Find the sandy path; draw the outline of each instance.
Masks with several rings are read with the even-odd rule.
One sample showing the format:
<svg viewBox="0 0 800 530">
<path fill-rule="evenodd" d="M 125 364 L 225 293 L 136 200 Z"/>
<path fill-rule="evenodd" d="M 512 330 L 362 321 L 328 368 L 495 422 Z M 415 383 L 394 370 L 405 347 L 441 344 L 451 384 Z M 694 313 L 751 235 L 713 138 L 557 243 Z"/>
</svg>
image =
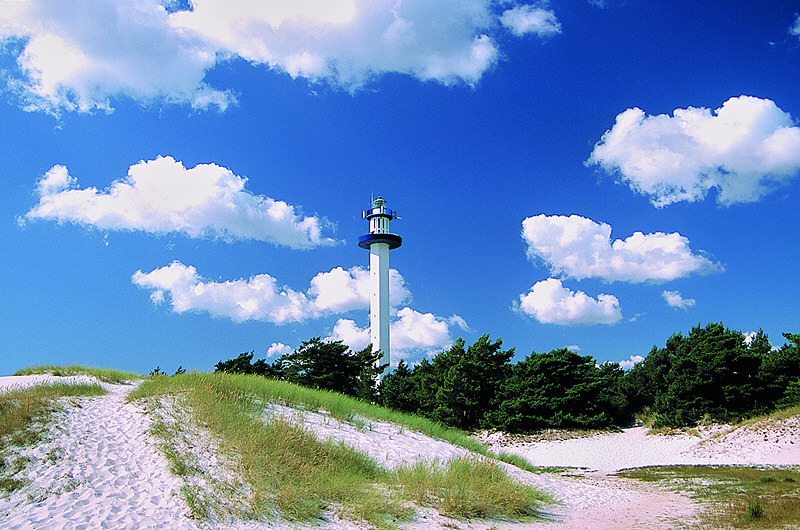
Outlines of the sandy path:
<svg viewBox="0 0 800 530">
<path fill-rule="evenodd" d="M 3 528 L 13 529 L 34 528 L 169 528 L 173 529 L 198 528 L 186 516 L 188 510 L 179 492 L 181 481 L 170 473 L 165 459 L 156 450 L 146 432 L 150 422 L 138 407 L 124 402 L 126 394 L 133 388 L 128 385 L 103 385 L 111 392 L 106 396 L 76 400 L 79 406 L 71 406 L 60 412 L 47 440 L 35 447 L 22 449 L 21 454 L 34 463 L 27 469 L 28 485 L 8 496 L 0 496 L 0 517 Z"/>
</svg>

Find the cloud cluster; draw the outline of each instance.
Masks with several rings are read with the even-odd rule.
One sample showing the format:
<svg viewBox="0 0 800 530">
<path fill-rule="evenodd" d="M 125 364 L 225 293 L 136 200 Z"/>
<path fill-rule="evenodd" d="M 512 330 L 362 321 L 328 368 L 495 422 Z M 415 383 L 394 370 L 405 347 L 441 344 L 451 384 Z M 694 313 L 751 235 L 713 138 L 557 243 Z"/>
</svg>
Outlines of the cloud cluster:
<svg viewBox="0 0 800 530">
<path fill-rule="evenodd" d="M 265 356 L 266 358 L 275 357 L 282 357 L 280 356 L 291 354 L 293 351 L 291 347 L 287 345 L 280 342 L 274 342 L 268 348 Z"/>
<path fill-rule="evenodd" d="M 430 313 L 421 313 L 405 306 L 396 312 L 396 317 L 390 324 L 390 335 L 392 339 L 390 344 L 392 363 L 397 363 L 401 359 L 407 359 L 414 354 L 431 355 L 449 347 L 452 343 L 449 319 L 442 319 Z M 360 349 L 370 345 L 369 328 L 361 328 L 351 319 L 340 319 L 334 327 L 329 340 L 340 340 L 354 349 Z M 462 321 L 461 317 L 456 317 Z"/>
<path fill-rule="evenodd" d="M 722 266 L 691 250 L 688 239 L 678 233 L 658 233 L 645 234 L 637 232 L 625 239 L 611 240 L 611 226 L 581 216 L 537 215 L 525 219 L 522 224 L 522 236 L 527 245 L 529 259 L 540 260 L 555 274 L 567 278 L 579 279 L 594 278 L 609 282 L 621 281 L 633 283 L 650 282 L 663 282 L 698 274 L 723 271 Z M 550 278 L 534 285 L 529 292 L 521 295 L 514 305 L 516 309 L 543 323 L 565 325 L 615 324 L 622 319 L 619 300 L 611 294 L 601 294 L 594 298 L 581 291 L 573 291 L 564 287 L 560 279 Z M 670 306 L 685 309 L 694 305 L 695 300 L 682 298 L 678 291 L 665 291 L 662 295 Z"/>
<path fill-rule="evenodd" d="M 646 282 L 662 282 L 684 277 L 694 273 L 703 273 L 721 270 L 721 266 L 690 250 L 688 239 L 678 233 L 665 234 L 660 232 L 648 234 L 637 232 L 625 239 L 611 240 L 611 226 L 580 216 L 539 215 L 526 218 L 523 222 L 522 236 L 528 247 L 526 252 L 530 258 L 543 260 L 554 273 L 578 279 L 597 278 L 607 281 Z"/>
<path fill-rule="evenodd" d="M 688 308 L 695 306 L 697 300 L 689 298 L 683 298 L 680 292 L 676 291 L 666 290 L 662 292 L 662 297 L 671 308 L 688 310 Z"/>
<path fill-rule="evenodd" d="M 561 280 L 550 278 L 536 283 L 528 293 L 520 295 L 517 306 L 519 310 L 533 317 L 540 322 L 546 324 L 575 325 L 613 324 L 621 320 L 622 316 L 618 300 L 615 296 L 607 294 L 601 294 L 595 299 L 580 291 L 575 292 L 563 286 Z"/>
<path fill-rule="evenodd" d="M 303 249 L 335 244 L 335 240 L 321 235 L 325 221 L 318 218 L 298 215 L 294 207 L 282 201 L 251 193 L 245 189 L 247 179 L 233 174 L 229 169 L 213 164 L 201 164 L 189 169 L 170 157 L 159 157 L 154 160 L 140 162 L 130 167 L 126 178 L 114 181 L 106 191 L 93 188 L 78 188 L 76 179 L 70 176 L 65 166 L 55 165 L 37 183 L 39 203 L 26 214 L 25 219 L 45 219 L 82 224 L 106 230 L 138 230 L 154 233 L 180 232 L 192 237 L 211 237 L 225 239 L 253 239 L 297 249 Z"/>
<path fill-rule="evenodd" d="M 498 14 L 493 0 L 307 0 L 288 2 L 267 2 L 192 0 L 190 10 L 175 9 L 173 3 L 156 0 L 131 0 L 123 2 L 52 2 L 45 0 L 0 3 L 0 40 L 15 44 L 3 49 L 17 60 L 18 72 L 8 85 L 18 94 L 26 109 L 51 112 L 111 110 L 111 97 L 125 96 L 146 104 L 157 102 L 189 104 L 196 108 L 218 107 L 222 111 L 235 100 L 230 92 L 211 87 L 205 81 L 206 73 L 221 61 L 236 57 L 289 74 L 353 91 L 383 73 L 396 72 L 449 85 L 455 83 L 475 84 L 500 58 L 496 37 L 505 28 L 516 35 L 535 34 L 544 37 L 560 32 L 560 25 L 551 9 L 505 2 L 508 9 Z"/>
<path fill-rule="evenodd" d="M 273 276 L 262 274 L 246 279 L 217 282 L 203 279 L 194 267 L 177 262 L 146 273 L 138 271 L 130 278 L 135 285 L 151 291 L 151 300 L 157 304 L 169 301 L 173 311 L 180 313 L 187 311 L 202 312 L 239 322 L 255 320 L 284 324 L 369 308 L 369 271 L 358 266 L 347 270 L 340 267 L 318 274 L 312 278 L 307 292 L 300 292 L 279 284 Z M 436 352 L 452 344 L 451 325 L 468 329 L 465 320 L 456 314 L 446 320 L 429 313 L 420 313 L 407 306 L 396 311 L 390 326 L 392 355 L 397 359 L 406 358 L 411 354 Z M 370 344 L 369 328 L 360 328 L 353 320 L 344 318 L 337 321 L 328 340 L 341 340 L 355 350 L 363 348 Z M 396 270 L 390 269 L 390 303 L 394 308 L 408 301 L 410 294 L 401 275 Z M 278 356 L 291 351 L 289 347 L 281 343 L 273 343 L 266 356 Z"/>
<path fill-rule="evenodd" d="M 133 0 L 121 2 L 54 2 L 43 0 L 22 2 L 1 2 L 0 7 L 0 40 L 14 40 L 19 45 L 5 49 L 15 51 L 20 74 L 9 85 L 18 94 L 25 109 L 57 113 L 62 110 L 73 111 L 111 110 L 110 97 L 122 95 L 146 104 L 160 100 L 170 103 L 187 103 L 196 108 L 215 106 L 223 110 L 234 100 L 229 92 L 211 88 L 204 81 L 205 73 L 218 59 L 218 50 L 195 34 L 180 31 L 171 23 L 169 15 L 157 0 Z"/>
<path fill-rule="evenodd" d="M 640 355 L 631 355 L 628 360 L 619 361 L 619 365 L 626 371 L 631 369 L 637 364 L 643 361 L 644 357 Z"/>
<path fill-rule="evenodd" d="M 280 324 L 302 321 L 369 307 L 369 272 L 360 266 L 347 270 L 337 267 L 328 272 L 322 272 L 313 277 L 307 292 L 297 291 L 279 284 L 275 278 L 267 274 L 260 274 L 247 279 L 240 279 L 221 282 L 209 281 L 200 276 L 195 268 L 176 261 L 167 266 L 145 273 L 140 270 L 132 275 L 132 282 L 139 287 L 152 291 L 151 300 L 155 303 L 160 303 L 168 300 L 174 312 L 181 313 L 187 311 L 205 312 L 218 317 L 228 318 L 237 322 L 256 320 Z M 401 275 L 395 270 L 390 270 L 390 303 L 397 305 L 409 300 L 410 294 Z"/>
<path fill-rule="evenodd" d="M 616 175 L 634 191 L 648 196 L 655 206 L 660 207 L 681 201 L 703 200 L 712 189 L 717 190 L 717 202 L 725 205 L 756 201 L 800 173 L 800 131 L 789 114 L 783 111 L 771 100 L 742 95 L 728 99 L 719 109 L 697 108 L 676 109 L 672 115 L 646 115 L 641 109 L 631 108 L 619 114 L 613 127 L 605 133 L 595 146 L 587 163 L 598 165 L 608 173 Z"/>
</svg>

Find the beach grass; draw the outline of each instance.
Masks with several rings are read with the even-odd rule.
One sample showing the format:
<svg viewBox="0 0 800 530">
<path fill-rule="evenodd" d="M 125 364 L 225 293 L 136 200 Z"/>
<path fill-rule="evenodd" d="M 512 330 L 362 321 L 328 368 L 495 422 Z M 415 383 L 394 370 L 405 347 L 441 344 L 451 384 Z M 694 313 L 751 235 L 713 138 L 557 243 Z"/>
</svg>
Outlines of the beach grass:
<svg viewBox="0 0 800 530">
<path fill-rule="evenodd" d="M 79 365 L 36 365 L 19 370 L 12 375 L 18 376 L 44 374 L 56 376 L 88 375 L 95 377 L 101 381 L 111 383 L 125 383 L 131 381 L 141 380 L 145 377 L 136 373 L 104 368 L 90 367 Z"/>
<path fill-rule="evenodd" d="M 766 414 L 751 417 L 743 420 L 734 426 L 737 427 L 747 426 L 766 421 L 779 421 L 795 417 L 800 416 L 800 404 L 799 404 L 776 410 Z"/>
<path fill-rule="evenodd" d="M 98 384 L 75 384 L 56 383 L 39 385 L 19 389 L 14 389 L 0 393 L 0 450 L 7 444 L 21 445 L 25 441 L 21 437 L 29 436 L 31 433 L 25 434 L 24 428 L 34 417 L 48 411 L 56 399 L 64 397 L 80 397 L 104 395 L 106 391 Z"/>
<path fill-rule="evenodd" d="M 13 389 L 0 393 L 0 491 L 11 492 L 24 486 L 25 482 L 14 476 L 28 464 L 27 460 L 14 453 L 13 448 L 33 445 L 39 442 L 45 434 L 45 427 L 49 421 L 49 417 L 56 409 L 55 400 L 67 397 L 90 397 L 102 395 L 107 392 L 98 384 L 76 384 L 54 383 L 33 386 L 19 389 Z"/>
<path fill-rule="evenodd" d="M 800 526 L 800 467 L 787 468 L 735 466 L 660 466 L 641 468 L 619 472 L 618 476 L 663 484 L 668 488 L 686 492 L 706 506 L 700 515 L 702 528 L 794 528 Z"/>
<path fill-rule="evenodd" d="M 215 373 L 211 374 L 190 374 L 153 378 L 145 382 L 130 395 L 129 399 L 158 398 L 165 396 L 181 396 L 195 415 L 195 420 L 219 438 L 222 449 L 234 453 L 241 473 L 251 487 L 253 506 L 261 508 L 257 516 L 268 515 L 272 507 L 276 507 L 284 518 L 296 521 L 313 521 L 335 506 L 338 513 L 346 517 L 365 521 L 374 527 L 393 528 L 413 513 L 409 505 L 409 487 L 403 479 L 403 472 L 390 472 L 380 467 L 367 456 L 340 443 L 319 441 L 311 432 L 286 420 L 276 419 L 265 422 L 261 413 L 266 405 L 274 402 L 311 411 L 323 409 L 342 421 L 358 422 L 360 418 L 388 421 L 487 454 L 485 447 L 464 433 L 443 427 L 428 420 L 394 412 L 335 393 L 315 390 L 284 382 L 252 376 Z M 548 498 L 536 490 L 513 481 L 499 466 L 475 459 L 453 461 L 442 470 L 432 466 L 423 466 L 413 472 L 418 475 L 428 475 L 429 493 L 423 500 L 424 504 L 461 517 L 481 517 L 489 513 L 521 518 L 531 516 Z"/>
<path fill-rule="evenodd" d="M 406 494 L 417 504 L 433 506 L 442 513 L 460 518 L 514 518 L 518 519 L 537 515 L 533 508 L 543 504 L 553 502 L 551 498 L 534 489 L 517 482 L 509 481 L 505 472 L 498 464 L 485 459 L 478 459 L 471 457 L 454 458 L 445 468 L 429 463 L 418 463 L 410 467 L 400 468 L 394 472 L 397 482 L 402 485 Z"/>
</svg>

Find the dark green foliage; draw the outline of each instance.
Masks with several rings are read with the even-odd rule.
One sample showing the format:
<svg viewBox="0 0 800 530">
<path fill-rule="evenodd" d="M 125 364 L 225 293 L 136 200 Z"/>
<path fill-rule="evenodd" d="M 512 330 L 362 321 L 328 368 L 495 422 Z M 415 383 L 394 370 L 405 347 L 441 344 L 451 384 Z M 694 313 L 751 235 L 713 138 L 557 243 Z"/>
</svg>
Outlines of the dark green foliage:
<svg viewBox="0 0 800 530">
<path fill-rule="evenodd" d="M 447 350 L 434 357 L 431 362 L 424 358 L 412 371 L 403 361 L 394 372 L 385 377 L 381 387 L 382 405 L 402 411 L 416 413 L 447 425 L 465 429 L 473 429 L 480 426 L 492 426 L 487 416 L 499 406 L 500 390 L 511 370 L 510 360 L 514 353 L 513 349 L 502 351 L 502 340 L 491 341 L 488 335 L 484 335 L 467 348 L 463 339 L 459 339 Z"/>
<path fill-rule="evenodd" d="M 769 354 L 772 349 L 772 346 L 766 334 L 763 329 L 759 329 L 755 336 L 752 339 L 748 347 L 751 352 L 760 357 L 764 357 L 765 355 Z"/>
<path fill-rule="evenodd" d="M 499 392 L 510 370 L 509 362 L 514 353 L 513 349 L 502 351 L 502 340 L 491 342 L 488 335 L 482 335 L 469 349 L 464 350 L 464 341 L 460 339 L 446 352 L 434 358 L 433 366 L 437 374 L 437 387 L 432 418 L 442 423 L 464 429 L 473 429 L 479 426 L 488 426 L 485 416 L 499 405 Z M 441 366 L 436 370 L 441 359 Z"/>
<path fill-rule="evenodd" d="M 693 425 L 703 419 L 730 421 L 800 403 L 800 334 L 783 333 L 790 343 L 774 351 L 765 333 L 760 329 L 748 343 L 742 333 L 714 323 L 694 327 L 686 337 L 681 333 L 670 336 L 663 348 L 654 346 L 646 358 L 626 373 L 618 364 L 608 363 L 598 366 L 594 358 L 563 349 L 541 354 L 535 352 L 512 366 L 513 349 L 503 350 L 501 339 L 492 342 L 486 334 L 469 347 L 460 338 L 447 350 L 410 368 L 404 361 L 376 387 L 377 376 L 385 367 L 375 367 L 380 355 L 369 348 L 354 352 L 340 342 L 326 342 L 317 337 L 303 343 L 299 349 L 268 364 L 263 359 L 253 362 L 253 351 L 216 364 L 217 371 L 265 376 L 374 401 L 400 411 L 414 413 L 460 429 L 495 428 L 519 433 L 544 428 L 600 428 L 630 425 L 635 413 L 648 410 L 654 413 L 656 426 L 680 427 Z"/>
<path fill-rule="evenodd" d="M 747 346 L 742 333 L 725 328 L 722 324 L 711 323 L 704 328 L 697 326 L 692 329 L 688 338 L 679 333 L 667 340 L 666 353 L 670 359 L 670 367 L 667 377 L 667 390 L 656 396 L 652 410 L 657 414 L 656 426 L 676 427 L 692 425 L 707 416 L 714 420 L 729 421 L 741 418 L 751 413 L 755 409 L 758 387 L 756 376 L 761 363 L 760 355 Z"/>
<path fill-rule="evenodd" d="M 800 378 L 788 384 L 782 397 L 777 403 L 777 408 L 784 408 L 800 404 Z"/>
<path fill-rule="evenodd" d="M 283 367 L 284 379 L 307 387 L 333 391 L 370 400 L 375 398 L 375 388 L 377 376 L 385 367 L 376 368 L 376 364 L 380 358 L 380 352 L 372 353 L 370 347 L 357 352 L 352 352 L 341 341 L 325 342 L 318 337 L 302 343 L 300 348 L 291 354 L 282 356 L 279 360 Z"/>
<path fill-rule="evenodd" d="M 624 377 L 622 388 L 629 401 L 629 409 L 634 412 L 649 408 L 656 416 L 656 425 L 679 427 L 693 425 L 705 417 L 719 421 L 728 421 L 768 412 L 794 403 L 792 382 L 800 380 L 800 335 L 783 333 L 790 343 L 774 351 L 766 334 L 760 329 L 748 344 L 741 332 L 729 330 L 720 323 L 694 327 L 687 337 L 679 333 L 669 337 L 664 348 L 654 347 L 644 361 L 638 364 Z"/>
<path fill-rule="evenodd" d="M 244 353 L 233 359 L 218 362 L 215 366 L 216 371 L 238 374 L 253 374 L 287 381 L 313 388 L 334 391 L 372 401 L 376 398 L 376 377 L 385 366 L 375 367 L 381 354 L 372 352 L 370 347 L 357 352 L 352 352 L 341 341 L 326 342 L 317 337 L 307 341 L 302 343 L 300 348 L 292 353 L 282 356 L 270 365 L 263 358 L 252 362 L 254 352 Z"/>
<path fill-rule="evenodd" d="M 784 406 L 788 404 L 784 395 L 792 383 L 800 379 L 800 335 L 786 333 L 782 335 L 791 342 L 778 349 L 769 351 L 763 356 L 760 368 L 757 375 L 761 389 L 759 396 L 759 400 L 762 407 L 770 409 L 780 401 L 779 406 Z"/>
<path fill-rule="evenodd" d="M 601 372 L 592 356 L 582 356 L 567 349 L 558 349 L 545 354 L 533 353 L 515 365 L 503 391 L 503 400 L 493 419 L 496 427 L 509 432 L 526 432 L 548 427 L 567 428 L 594 428 L 608 426 L 616 415 L 615 411 L 608 412 L 613 400 L 624 399 L 620 396 L 611 396 L 611 388 L 606 393 L 601 385 L 605 382 L 614 386 L 615 380 L 621 376 L 616 369 L 610 366 Z"/>
<path fill-rule="evenodd" d="M 671 366 L 671 358 L 667 350 L 654 346 L 643 361 L 636 364 L 625 376 L 621 384 L 622 390 L 626 397 L 633 412 L 638 412 L 654 405 L 656 397 L 666 392 L 668 385 L 668 377 Z"/>
<path fill-rule="evenodd" d="M 384 378 L 379 389 L 382 405 L 406 413 L 415 413 L 418 409 L 418 401 L 416 398 L 416 388 L 414 374 L 405 361 L 401 360 L 395 370 Z"/>
<path fill-rule="evenodd" d="M 252 352 L 242 353 L 236 358 L 218 362 L 215 366 L 215 371 L 236 374 L 247 374 L 258 375 L 278 379 L 283 379 L 283 368 L 278 360 L 272 364 L 267 364 L 266 360 L 262 359 L 258 359 L 253 364 L 252 359 L 255 352 L 251 351 Z"/>
<path fill-rule="evenodd" d="M 636 410 L 632 405 L 624 391 L 625 372 L 618 363 L 606 363 L 598 367 L 596 376 L 599 381 L 599 392 L 597 398 L 597 409 L 601 411 L 611 425 L 622 426 L 632 423 Z"/>
</svg>

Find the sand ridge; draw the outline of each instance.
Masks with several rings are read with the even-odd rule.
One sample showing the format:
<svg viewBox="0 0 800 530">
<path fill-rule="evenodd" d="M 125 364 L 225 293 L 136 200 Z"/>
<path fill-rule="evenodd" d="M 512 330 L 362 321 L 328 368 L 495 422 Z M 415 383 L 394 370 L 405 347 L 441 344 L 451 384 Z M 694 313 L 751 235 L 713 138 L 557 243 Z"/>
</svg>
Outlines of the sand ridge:
<svg viewBox="0 0 800 530">
<path fill-rule="evenodd" d="M 31 483 L 10 495 L 0 492 L 0 518 L 6 528 L 304 528 L 279 521 L 194 521 L 180 491 L 187 483 L 170 473 L 167 459 L 159 452 L 158 442 L 146 432 L 156 416 L 145 413 L 143 406 L 124 402 L 133 385 L 102 384 L 110 393 L 98 398 L 69 398 L 63 411 L 56 413 L 46 440 L 35 447 L 20 449 L 20 454 L 31 460 L 24 472 Z M 502 463 L 515 478 L 551 493 L 560 503 L 545 509 L 549 521 L 520 524 L 501 521 L 455 521 L 426 508 L 419 509 L 416 519 L 401 528 L 435 528 L 453 524 L 463 529 L 504 528 L 669 528 L 694 522 L 699 507 L 687 497 L 635 481 L 607 476 L 616 469 L 658 464 L 697 463 L 759 463 L 800 464 L 800 420 L 790 417 L 779 426 L 754 424 L 729 432 L 721 429 L 704 431 L 699 435 L 649 436 L 641 428 L 564 440 L 524 442 L 496 433 L 482 437 L 494 449 L 521 454 L 537 465 L 583 467 L 592 472 L 580 477 L 530 473 Z M 323 411 L 302 411 L 275 404 L 265 407 L 265 417 L 278 416 L 299 423 L 322 439 L 332 439 L 358 448 L 389 469 L 419 461 L 443 462 L 466 453 L 464 449 L 396 425 L 362 418 L 349 422 L 336 420 Z M 212 458 L 213 446 L 196 442 L 212 435 L 198 431 L 191 434 L 179 450 L 193 452 L 193 462 L 221 467 L 223 460 Z M 332 509 L 320 526 L 339 529 L 364 528 L 363 524 L 338 519 Z M 63 379 L 49 376 L 28 376 L 24 379 L 0 378 L 0 385 L 24 385 Z"/>
</svg>

